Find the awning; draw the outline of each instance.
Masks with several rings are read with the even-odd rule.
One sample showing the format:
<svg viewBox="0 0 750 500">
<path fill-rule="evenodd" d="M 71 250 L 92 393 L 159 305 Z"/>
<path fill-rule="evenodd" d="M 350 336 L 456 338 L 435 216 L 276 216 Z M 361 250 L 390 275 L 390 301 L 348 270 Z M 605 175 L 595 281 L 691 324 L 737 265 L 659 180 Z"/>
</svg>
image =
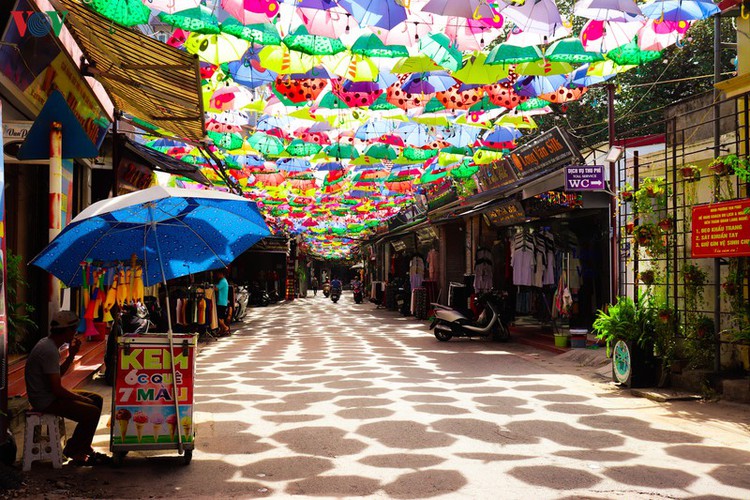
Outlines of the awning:
<svg viewBox="0 0 750 500">
<path fill-rule="evenodd" d="M 81 0 L 49 0 L 58 11 L 67 11 L 66 24 L 83 53 L 88 63 L 88 76 L 94 76 L 105 87 L 116 108 L 183 138 L 195 141 L 203 141 L 205 134 L 205 125 L 198 59 L 192 55 L 150 38 L 136 31 L 119 25 L 88 9 Z"/>
<path fill-rule="evenodd" d="M 126 157 L 135 156 L 137 161 L 152 169 L 187 178 L 207 186 L 212 184 L 197 167 L 176 159 L 167 155 L 132 141 L 124 136 L 120 136 L 122 150 L 121 154 Z"/>
</svg>

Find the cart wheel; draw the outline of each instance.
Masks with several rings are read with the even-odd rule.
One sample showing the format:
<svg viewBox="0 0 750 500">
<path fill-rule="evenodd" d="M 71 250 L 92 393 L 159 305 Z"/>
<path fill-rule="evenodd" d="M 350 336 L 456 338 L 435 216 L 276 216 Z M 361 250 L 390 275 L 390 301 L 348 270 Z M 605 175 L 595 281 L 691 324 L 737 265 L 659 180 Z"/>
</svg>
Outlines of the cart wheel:
<svg viewBox="0 0 750 500">
<path fill-rule="evenodd" d="M 124 459 L 128 452 L 126 451 L 118 451 L 113 453 L 113 465 L 116 467 L 120 467 L 122 464 Z"/>
<path fill-rule="evenodd" d="M 613 374 L 616 382 L 622 384 L 628 384 L 631 374 L 632 367 L 630 350 L 628 346 L 624 341 L 620 340 L 615 345 L 612 358 L 613 360 Z"/>
<path fill-rule="evenodd" d="M 192 459 L 193 450 L 191 449 L 186 449 L 185 451 L 184 449 L 183 461 L 184 465 L 189 465 Z"/>
</svg>

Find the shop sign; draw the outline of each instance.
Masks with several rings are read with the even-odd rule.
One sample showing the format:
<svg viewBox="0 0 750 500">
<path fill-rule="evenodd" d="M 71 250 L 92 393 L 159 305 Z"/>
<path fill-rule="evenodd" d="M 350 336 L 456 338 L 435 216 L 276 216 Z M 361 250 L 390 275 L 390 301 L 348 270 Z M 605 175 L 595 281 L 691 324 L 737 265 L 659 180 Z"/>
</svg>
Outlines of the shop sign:
<svg viewBox="0 0 750 500">
<path fill-rule="evenodd" d="M 489 224 L 496 226 L 504 226 L 526 221 L 526 215 L 523 206 L 517 199 L 513 198 L 503 202 L 495 206 L 484 214 Z"/>
<path fill-rule="evenodd" d="M 401 240 L 397 240 L 392 242 L 392 246 L 395 251 L 400 252 L 406 249 L 407 246 L 405 242 Z"/>
<path fill-rule="evenodd" d="M 487 164 L 481 165 L 476 175 L 479 182 L 480 191 L 484 191 L 517 182 L 517 177 L 514 170 L 506 160 L 498 160 Z"/>
<path fill-rule="evenodd" d="M 565 182 L 564 187 L 565 191 L 597 191 L 605 189 L 605 174 L 603 165 L 573 165 L 565 167 Z"/>
<path fill-rule="evenodd" d="M 705 258 L 728 257 L 750 256 L 750 198 L 732 201 L 692 207 L 692 213 L 691 258 Z"/>
<path fill-rule="evenodd" d="M 438 236 L 434 228 L 430 226 L 417 230 L 417 237 L 421 245 L 422 244 L 427 244 L 433 241 L 438 239 Z"/>
<path fill-rule="evenodd" d="M 508 156 L 509 162 L 517 172 L 519 177 L 527 177 L 532 174 L 554 170 L 558 167 L 582 160 L 579 152 L 570 142 L 563 131 L 556 127 L 545 132 L 532 141 L 516 148 Z"/>
<path fill-rule="evenodd" d="M 133 191 L 146 189 L 152 185 L 155 177 L 153 171 L 148 167 L 139 163 L 126 159 L 121 159 L 118 170 L 118 182 L 119 190 L 118 194 L 126 194 Z"/>
<path fill-rule="evenodd" d="M 408 207 L 403 209 L 394 217 L 388 220 L 388 228 L 390 232 L 402 226 L 412 222 L 424 214 L 424 212 L 417 205 L 413 204 Z"/>
<path fill-rule="evenodd" d="M 182 432 L 183 442 L 192 441 L 192 419 L 194 348 L 173 347 L 173 352 L 177 385 L 177 398 L 180 405 L 180 415 L 176 416 L 175 409 L 172 372 L 168 345 L 146 344 L 118 345 L 118 362 L 115 386 L 115 420 L 112 424 L 113 444 L 125 444 L 130 445 L 178 442 L 176 432 Z"/>
<path fill-rule="evenodd" d="M 428 210 L 434 210 L 458 199 L 458 196 L 452 183 L 448 178 L 444 178 L 442 181 L 428 184 L 425 192 L 428 202 Z"/>
</svg>

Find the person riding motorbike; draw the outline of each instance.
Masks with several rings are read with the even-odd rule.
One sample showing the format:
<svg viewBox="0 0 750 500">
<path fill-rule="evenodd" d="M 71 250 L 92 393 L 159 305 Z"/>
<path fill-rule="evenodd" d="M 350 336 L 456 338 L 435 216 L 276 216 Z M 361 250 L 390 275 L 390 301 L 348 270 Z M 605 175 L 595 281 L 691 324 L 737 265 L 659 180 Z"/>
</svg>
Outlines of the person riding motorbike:
<svg viewBox="0 0 750 500">
<path fill-rule="evenodd" d="M 338 289 L 340 292 L 342 288 L 342 284 L 340 280 L 336 277 L 334 277 L 331 282 L 330 285 L 331 289 Z"/>
</svg>

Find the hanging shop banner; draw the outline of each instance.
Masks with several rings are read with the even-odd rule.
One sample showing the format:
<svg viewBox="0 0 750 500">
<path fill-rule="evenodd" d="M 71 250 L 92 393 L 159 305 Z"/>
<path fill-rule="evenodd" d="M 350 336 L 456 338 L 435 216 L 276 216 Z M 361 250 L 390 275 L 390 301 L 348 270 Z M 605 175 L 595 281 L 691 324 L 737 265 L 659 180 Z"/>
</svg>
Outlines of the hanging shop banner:
<svg viewBox="0 0 750 500">
<path fill-rule="evenodd" d="M 692 207 L 692 213 L 691 258 L 709 258 L 750 256 L 750 203 L 750 198 Z"/>
<path fill-rule="evenodd" d="M 417 231 L 417 236 L 419 243 L 423 245 L 431 243 L 433 241 L 438 239 L 437 233 L 432 226 L 428 226 Z"/>
<path fill-rule="evenodd" d="M 476 175 L 480 191 L 486 191 L 490 189 L 507 185 L 517 181 L 516 172 L 506 160 L 498 160 L 487 164 L 480 165 Z"/>
<path fill-rule="evenodd" d="M 162 443 L 177 443 L 177 432 L 182 433 L 182 442 L 192 442 L 194 433 L 192 420 L 195 356 L 195 337 L 184 338 L 175 335 L 175 346 L 172 351 L 176 370 L 177 396 L 181 414 L 176 415 L 169 346 L 165 335 L 161 335 L 162 339 L 156 343 L 151 339 L 126 339 L 133 342 L 119 345 L 112 428 L 112 443 L 116 445 L 141 446 Z"/>
<path fill-rule="evenodd" d="M 583 161 L 579 152 L 572 144 L 565 133 L 557 127 L 545 132 L 532 141 L 522 145 L 512 151 L 508 156 L 508 160 L 517 173 L 518 177 L 527 177 L 533 174 L 552 171 L 564 165 Z"/>
<path fill-rule="evenodd" d="M 123 157 L 119 164 L 118 173 L 118 195 L 126 194 L 134 191 L 146 189 L 151 186 L 154 182 L 155 175 L 151 169 L 144 165 Z"/>
<path fill-rule="evenodd" d="M 522 205 L 517 199 L 513 198 L 494 206 L 492 209 L 484 213 L 488 223 L 494 226 L 505 226 L 514 224 L 525 221 L 527 216 Z"/>
<path fill-rule="evenodd" d="M 458 199 L 458 196 L 452 182 L 446 177 L 441 181 L 427 184 L 425 194 L 428 201 L 428 210 L 434 210 Z"/>
<path fill-rule="evenodd" d="M 576 191 L 597 191 L 605 189 L 605 173 L 603 165 L 571 165 L 566 167 L 564 172 L 565 178 L 564 190 L 569 192 Z"/>
</svg>

